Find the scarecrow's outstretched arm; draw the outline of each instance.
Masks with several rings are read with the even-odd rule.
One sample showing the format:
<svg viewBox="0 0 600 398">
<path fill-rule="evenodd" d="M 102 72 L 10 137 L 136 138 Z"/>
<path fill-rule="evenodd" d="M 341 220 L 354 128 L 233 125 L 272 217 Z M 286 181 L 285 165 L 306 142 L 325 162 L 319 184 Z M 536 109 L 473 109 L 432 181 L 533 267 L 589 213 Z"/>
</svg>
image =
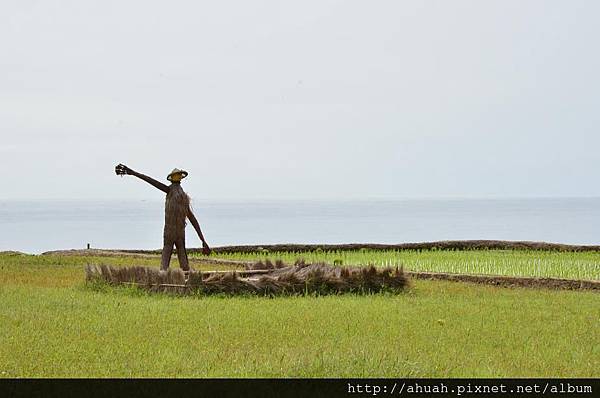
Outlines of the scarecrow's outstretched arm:
<svg viewBox="0 0 600 398">
<path fill-rule="evenodd" d="M 134 171 L 132 174 L 133 175 L 145 181 L 155 187 L 168 194 L 169 190 L 168 186 L 150 177 L 140 173 Z"/>
<path fill-rule="evenodd" d="M 193 213 L 191 209 L 192 208 L 188 206 L 188 218 L 196 231 L 199 237 L 203 244 L 203 254 L 210 254 L 211 251 L 203 235 L 198 221 Z"/>
<path fill-rule="evenodd" d="M 117 175 L 132 175 L 137 177 L 166 193 L 170 192 L 169 191 L 169 187 L 166 185 L 150 177 L 143 174 L 137 172 L 122 164 L 120 164 L 115 167 L 115 171 Z"/>
</svg>

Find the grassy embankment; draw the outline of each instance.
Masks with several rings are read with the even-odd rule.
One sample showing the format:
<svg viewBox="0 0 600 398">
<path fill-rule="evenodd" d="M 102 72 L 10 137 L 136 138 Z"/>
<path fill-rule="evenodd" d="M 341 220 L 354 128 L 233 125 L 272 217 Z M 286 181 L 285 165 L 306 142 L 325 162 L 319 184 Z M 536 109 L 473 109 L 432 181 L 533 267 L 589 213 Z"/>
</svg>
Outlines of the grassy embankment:
<svg viewBox="0 0 600 398">
<path fill-rule="evenodd" d="M 0 255 L 0 377 L 62 377 L 85 376 L 114 377 L 144 376 L 283 377 L 353 376 L 426 377 L 433 376 L 600 377 L 600 296 L 596 292 L 511 289 L 447 282 L 415 281 L 411 289 L 399 295 L 304 297 L 176 297 L 146 294 L 130 288 L 86 287 L 83 282 L 83 265 L 90 262 L 118 265 L 158 265 L 159 258 L 97 258 L 70 256 L 44 256 Z M 582 254 L 581 262 L 594 261 Z M 566 253 L 565 262 L 577 255 Z M 196 268 L 216 268 L 195 263 Z"/>
</svg>

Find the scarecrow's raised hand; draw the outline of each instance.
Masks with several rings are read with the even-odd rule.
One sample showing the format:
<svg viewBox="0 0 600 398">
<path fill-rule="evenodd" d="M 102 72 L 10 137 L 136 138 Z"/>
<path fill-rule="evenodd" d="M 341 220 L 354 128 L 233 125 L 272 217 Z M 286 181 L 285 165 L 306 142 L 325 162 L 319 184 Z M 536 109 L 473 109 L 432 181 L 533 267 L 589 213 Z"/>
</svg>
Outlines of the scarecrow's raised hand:
<svg viewBox="0 0 600 398">
<path fill-rule="evenodd" d="M 118 164 L 115 168 L 115 173 L 120 176 L 127 175 L 132 175 L 148 183 L 157 188 L 165 193 L 169 193 L 169 187 L 166 185 L 152 178 L 141 173 L 135 171 L 123 164 Z"/>
<path fill-rule="evenodd" d="M 133 174 L 133 170 L 126 166 L 122 164 L 118 164 L 115 168 L 115 171 L 117 175 L 129 175 Z"/>
</svg>

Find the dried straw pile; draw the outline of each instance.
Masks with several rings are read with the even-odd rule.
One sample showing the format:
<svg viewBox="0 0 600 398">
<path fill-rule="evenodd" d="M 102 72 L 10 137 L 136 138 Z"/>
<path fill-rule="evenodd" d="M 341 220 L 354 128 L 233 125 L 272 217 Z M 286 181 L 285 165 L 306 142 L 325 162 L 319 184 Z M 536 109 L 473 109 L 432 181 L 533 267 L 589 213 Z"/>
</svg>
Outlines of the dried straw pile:
<svg viewBox="0 0 600 398">
<path fill-rule="evenodd" d="M 305 264 L 302 260 L 290 267 L 280 262 L 272 263 L 268 261 L 264 263 L 260 262 L 248 267 L 246 271 L 207 272 L 193 271 L 185 273 L 178 269 L 171 269 L 164 271 L 154 268 L 137 266 L 131 267 L 115 267 L 104 265 L 86 265 L 86 280 L 91 281 L 103 281 L 112 284 L 132 284 L 153 291 L 212 294 L 248 294 L 268 295 L 291 294 L 336 294 L 345 292 L 362 293 L 373 293 L 383 291 L 399 292 L 409 283 L 402 269 L 394 268 L 377 269 L 373 266 L 350 268 L 335 267 L 324 264 Z"/>
</svg>

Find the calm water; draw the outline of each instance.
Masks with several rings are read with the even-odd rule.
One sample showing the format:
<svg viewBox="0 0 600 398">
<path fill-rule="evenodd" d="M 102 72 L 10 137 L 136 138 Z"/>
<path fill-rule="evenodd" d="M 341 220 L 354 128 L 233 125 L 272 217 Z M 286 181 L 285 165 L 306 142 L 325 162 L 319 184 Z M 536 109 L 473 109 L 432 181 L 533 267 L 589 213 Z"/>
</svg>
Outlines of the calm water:
<svg viewBox="0 0 600 398">
<path fill-rule="evenodd" d="M 583 244 L 600 244 L 600 198 L 573 199 L 447 200 L 340 201 L 194 202 L 194 207 L 209 245 L 272 243 L 345 243 L 360 242 L 389 243 L 470 239 L 528 240 Z M 154 249 L 162 247 L 163 201 L 0 201 L 0 250 L 15 250 L 34 253 L 57 249 L 84 248 L 88 241 L 94 248 L 133 248 Z M 188 246 L 199 246 L 199 241 L 192 227 L 187 226 Z"/>
</svg>

